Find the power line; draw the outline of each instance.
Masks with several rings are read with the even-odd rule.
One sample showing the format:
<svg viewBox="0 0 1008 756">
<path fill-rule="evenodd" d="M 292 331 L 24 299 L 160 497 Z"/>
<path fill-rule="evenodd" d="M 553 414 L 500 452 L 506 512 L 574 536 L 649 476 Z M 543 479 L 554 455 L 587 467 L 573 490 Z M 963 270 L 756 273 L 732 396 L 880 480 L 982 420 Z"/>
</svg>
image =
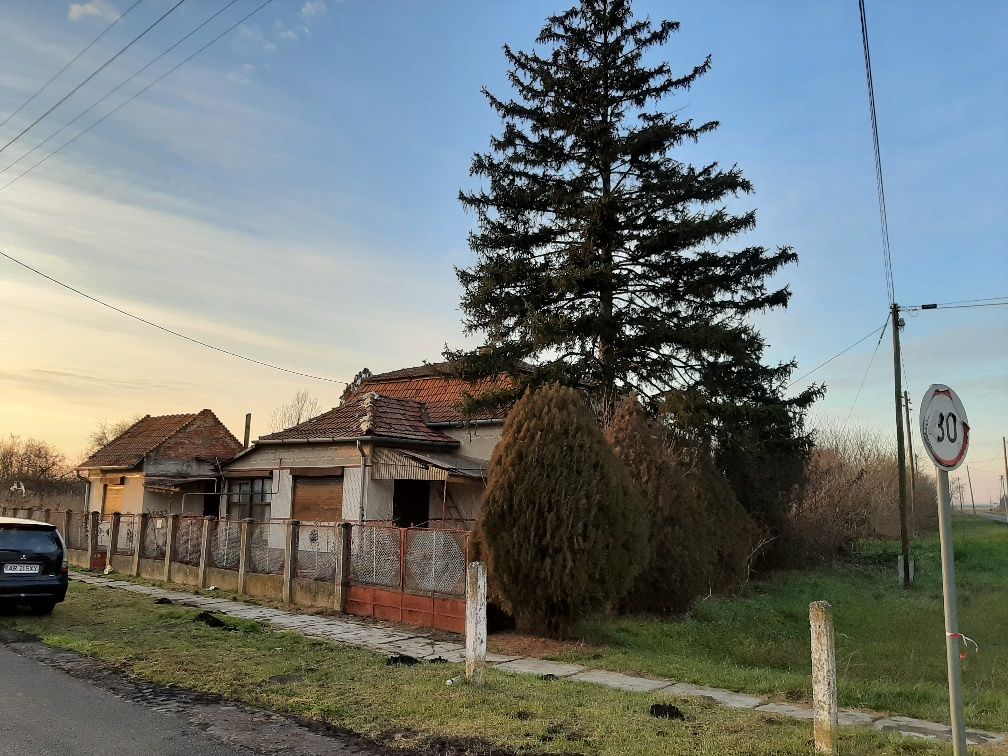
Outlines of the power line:
<svg viewBox="0 0 1008 756">
<path fill-rule="evenodd" d="M 843 425 L 843 428 L 846 429 L 855 407 L 858 401 L 875 358 L 878 352 L 880 345 L 885 334 L 885 329 L 889 321 L 888 318 L 886 322 L 883 326 L 874 350 L 861 380 L 860 384 Z M 894 324 L 894 328 L 899 328 L 898 324 Z"/>
<path fill-rule="evenodd" d="M 0 256 L 65 289 L 120 314 L 162 331 L 203 347 L 262 366 L 290 374 L 321 381 L 349 385 L 344 381 L 307 373 L 287 368 L 244 355 L 209 343 L 195 338 L 168 327 L 149 320 L 97 298 L 79 289 L 73 287 L 43 272 L 0 250 Z"/>
<path fill-rule="evenodd" d="M 143 0 L 137 0 L 114 20 L 85 47 L 37 90 L 14 111 L 5 119 L 0 124 L 0 129 L 4 126 L 25 107 L 29 104 L 94 45 L 103 38 L 105 34 L 109 31 Z"/>
<path fill-rule="evenodd" d="M 915 311 L 942 309 L 959 309 L 985 307 L 1008 306 L 1008 297 L 992 298 L 990 300 L 975 300 L 972 304 L 962 303 L 932 303 L 903 308 L 910 311 Z M 994 301 L 996 299 L 1002 301 Z"/>
<path fill-rule="evenodd" d="M 882 167 L 873 81 L 871 59 L 865 5 L 864 0 L 859 0 L 859 4 L 865 71 L 866 77 L 873 142 L 877 192 L 879 205 L 882 236 L 884 264 L 888 297 L 890 306 L 894 305 L 895 299 L 891 250 L 888 227 Z"/>
<path fill-rule="evenodd" d="M 130 102 L 147 91 L 169 75 L 188 62 L 270 4 L 272 0 L 265 1 L 178 63 L 132 95 L 117 106 L 47 155 L 0 187 L 1 192 L 42 164 L 113 115 Z"/>
<path fill-rule="evenodd" d="M 36 151 L 118 91 L 136 78 L 158 61 L 171 52 L 222 13 L 235 4 L 239 0 L 231 0 L 227 4 L 177 41 L 166 50 L 153 59 L 68 122 L 52 133 L 39 143 L 2 169 L 0 169 L 0 176 Z"/>
<path fill-rule="evenodd" d="M 849 351 L 880 331 L 884 331 L 888 323 L 888 317 L 886 322 L 880 327 L 862 337 L 855 342 L 794 380 L 786 388 L 790 388 Z"/>
<path fill-rule="evenodd" d="M 137 36 L 94 71 L 86 78 L 72 89 L 44 113 L 38 117 L 0 149 L 0 153 L 16 141 L 84 86 L 97 75 L 155 27 L 182 4 L 186 0 L 179 0 L 173 6 Z"/>
</svg>

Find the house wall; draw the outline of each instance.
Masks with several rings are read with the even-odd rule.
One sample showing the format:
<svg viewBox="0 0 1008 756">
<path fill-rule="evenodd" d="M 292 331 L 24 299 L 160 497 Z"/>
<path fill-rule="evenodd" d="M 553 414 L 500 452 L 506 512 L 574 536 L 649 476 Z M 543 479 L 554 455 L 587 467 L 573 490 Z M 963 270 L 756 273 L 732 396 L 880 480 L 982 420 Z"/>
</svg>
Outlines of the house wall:
<svg viewBox="0 0 1008 756">
<path fill-rule="evenodd" d="M 453 501 L 457 512 L 464 520 L 476 520 L 480 510 L 484 486 L 482 481 L 462 481 L 450 480 L 447 484 L 447 490 L 443 482 L 431 482 L 429 518 L 438 522 L 443 516 L 449 520 L 446 524 L 454 528 L 457 523 L 451 522 L 453 514 L 445 505 L 446 498 L 449 506 Z M 466 525 L 471 527 L 472 523 Z"/>
<path fill-rule="evenodd" d="M 462 455 L 485 460 L 489 460 L 496 445 L 501 437 L 503 424 L 461 427 L 443 427 L 437 429 L 461 442 L 457 453 Z"/>
<path fill-rule="evenodd" d="M 123 482 L 123 513 L 139 513 L 143 511 L 144 493 L 144 473 L 103 473 L 99 471 L 89 471 L 88 476 L 88 486 L 89 486 L 87 511 L 103 512 L 103 493 L 105 485 L 118 485 L 122 478 Z"/>
</svg>

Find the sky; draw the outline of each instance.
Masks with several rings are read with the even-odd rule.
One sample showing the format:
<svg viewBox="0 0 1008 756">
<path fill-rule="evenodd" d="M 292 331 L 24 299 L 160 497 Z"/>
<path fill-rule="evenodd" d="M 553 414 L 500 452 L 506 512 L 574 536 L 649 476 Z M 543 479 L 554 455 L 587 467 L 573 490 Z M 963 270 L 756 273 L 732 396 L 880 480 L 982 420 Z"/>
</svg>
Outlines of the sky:
<svg viewBox="0 0 1008 756">
<path fill-rule="evenodd" d="M 462 333 L 454 267 L 472 264 L 465 237 L 474 220 L 457 202 L 458 189 L 472 187 L 468 163 L 501 127 L 479 90 L 507 91 L 503 44 L 530 49 L 547 14 L 568 8 L 569 1 L 276 0 L 40 166 L 0 190 L 0 250 L 95 297 L 224 349 L 331 380 L 304 379 L 208 350 L 119 315 L 0 258 L 0 433 L 44 438 L 77 460 L 97 420 L 211 408 L 240 436 L 245 412 L 253 412 L 252 437 L 269 432 L 269 414 L 302 387 L 317 394 L 322 408 L 337 405 L 345 382 L 365 366 L 375 372 L 436 360 L 445 346 L 478 343 Z M 720 121 L 718 132 L 681 152 L 684 160 L 738 165 L 756 188 L 739 206 L 756 208 L 759 226 L 736 244 L 792 245 L 801 259 L 775 279 L 794 291 L 790 308 L 758 318 L 772 360 L 798 359 L 798 377 L 883 324 L 887 303 L 857 2 L 639 2 L 636 14 L 680 20 L 682 27 L 660 54 L 681 72 L 712 55 L 711 73 L 667 104 L 685 118 Z M 1002 226 L 1008 204 L 1008 49 L 1002 44 L 1008 5 L 993 0 L 956 7 L 932 0 L 912 4 L 867 2 L 897 302 L 906 305 L 1008 296 L 1008 243 Z M 1008 434 L 1008 306 L 908 312 L 902 335 L 908 390 L 915 407 L 931 382 L 952 384 L 966 405 L 973 430 L 969 464 L 977 502 L 997 497 L 1002 435 Z M 41 3 L 0 1 L 0 122 L 133 4 L 131 0 Z M 892 436 L 895 413 L 889 332 L 876 352 L 874 336 L 808 377 L 829 389 L 811 417 L 814 424 L 862 426 Z M 0 155 L 0 172 L 227 4 L 227 0 L 187 0 Z M 2 147 L 178 1 L 140 0 L 94 46 L 0 130 Z M 237 0 L 208 25 L 0 177 L 0 187 L 258 6 L 262 0 Z"/>
</svg>

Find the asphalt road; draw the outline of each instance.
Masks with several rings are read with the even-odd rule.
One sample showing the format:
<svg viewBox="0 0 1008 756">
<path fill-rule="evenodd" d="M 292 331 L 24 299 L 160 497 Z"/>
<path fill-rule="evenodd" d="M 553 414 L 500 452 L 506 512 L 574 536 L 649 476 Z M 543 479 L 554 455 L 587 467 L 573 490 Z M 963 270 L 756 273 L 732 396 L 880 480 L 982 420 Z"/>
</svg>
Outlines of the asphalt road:
<svg viewBox="0 0 1008 756">
<path fill-rule="evenodd" d="M 0 646 L 0 749 L 1 756 L 74 756 L 106 753 L 118 756 L 218 756 L 253 753 L 221 742 L 194 728 L 183 725 L 176 719 L 119 698 L 104 690 Z"/>
</svg>

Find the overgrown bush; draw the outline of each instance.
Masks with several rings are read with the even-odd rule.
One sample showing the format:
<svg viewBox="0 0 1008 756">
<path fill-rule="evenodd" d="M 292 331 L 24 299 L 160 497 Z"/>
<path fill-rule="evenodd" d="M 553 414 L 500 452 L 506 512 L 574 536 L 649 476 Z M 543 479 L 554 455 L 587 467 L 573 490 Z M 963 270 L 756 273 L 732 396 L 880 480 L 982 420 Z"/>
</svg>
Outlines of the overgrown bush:
<svg viewBox="0 0 1008 756">
<path fill-rule="evenodd" d="M 807 465 L 804 485 L 791 502 L 788 528 L 783 539 L 792 562 L 798 564 L 828 560 L 849 551 L 860 541 L 869 538 L 898 538 L 900 534 L 898 471 L 893 443 L 883 436 L 863 430 L 839 430 L 827 428 L 817 434 L 817 444 Z M 915 502 L 912 511 L 908 500 L 908 523 L 911 534 L 937 530 L 937 503 L 934 477 L 918 472 L 914 485 Z"/>
<path fill-rule="evenodd" d="M 685 610 L 695 597 L 734 589 L 745 579 L 756 531 L 753 521 L 740 505 L 726 479 L 714 466 L 709 455 L 694 448 L 681 448 L 677 454 L 669 444 L 666 428 L 652 421 L 635 397 L 627 397 L 618 406 L 605 435 L 615 453 L 626 465 L 644 502 L 652 533 L 651 548 L 647 565 L 627 597 L 626 608 L 662 612 Z"/>
<path fill-rule="evenodd" d="M 580 394 L 573 389 L 552 385 L 525 393 L 510 413 L 490 462 L 483 506 L 477 524 L 477 539 L 482 558 L 487 562 L 491 593 L 515 619 L 519 629 L 563 638 L 586 615 L 612 607 L 622 599 L 643 566 L 648 550 L 648 518 L 626 470 L 612 452 Z"/>
</svg>

